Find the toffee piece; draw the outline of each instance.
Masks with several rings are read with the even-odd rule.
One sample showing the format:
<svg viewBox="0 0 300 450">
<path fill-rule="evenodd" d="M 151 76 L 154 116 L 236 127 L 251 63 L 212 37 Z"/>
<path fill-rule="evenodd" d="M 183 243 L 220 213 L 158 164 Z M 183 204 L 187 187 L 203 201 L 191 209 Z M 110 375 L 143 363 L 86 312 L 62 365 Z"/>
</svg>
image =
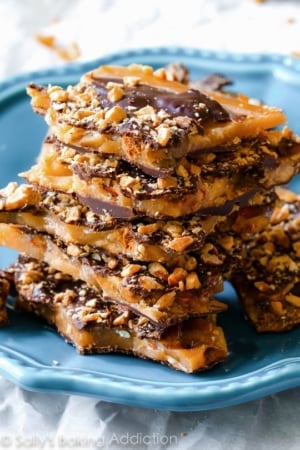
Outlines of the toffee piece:
<svg viewBox="0 0 300 450">
<path fill-rule="evenodd" d="M 86 284 L 73 280 L 63 273 L 54 271 L 45 264 L 31 259 L 22 258 L 14 267 L 16 286 L 18 293 L 17 307 L 22 310 L 34 313 L 56 327 L 59 333 L 81 353 L 95 353 L 122 352 L 166 364 L 175 369 L 189 373 L 195 372 L 209 368 L 227 357 L 227 345 L 221 328 L 216 325 L 214 316 L 190 320 L 168 328 L 160 339 L 155 339 L 147 337 L 139 338 L 139 328 L 145 327 L 143 321 L 136 315 L 115 305 L 103 301 L 100 293 L 89 288 Z"/>
<path fill-rule="evenodd" d="M 173 265 L 163 265 L 159 263 L 140 263 L 126 259 L 121 259 L 75 245 L 66 246 L 61 242 L 56 242 L 49 236 L 21 226 L 10 224 L 0 223 L 0 245 L 8 246 L 26 255 L 48 263 L 53 269 L 61 271 L 70 275 L 75 279 L 80 279 L 85 282 L 91 287 L 102 292 L 104 299 L 125 305 L 150 319 L 160 327 L 164 328 L 175 322 L 191 317 L 200 316 L 223 311 L 227 308 L 223 303 L 211 298 L 214 293 L 219 292 L 222 288 L 222 272 L 213 262 L 209 265 L 201 263 L 201 259 L 191 255 L 182 256 L 173 261 Z"/>
<path fill-rule="evenodd" d="M 67 244 L 73 243 L 83 246 L 88 245 L 95 249 L 100 248 L 110 254 L 121 255 L 140 261 L 146 261 L 169 262 L 180 254 L 198 251 L 203 245 L 207 236 L 215 229 L 217 224 L 225 220 L 225 216 L 193 216 L 180 220 L 157 220 L 145 217 L 138 217 L 131 220 L 118 220 L 107 214 L 97 214 L 79 202 L 77 198 L 70 194 L 54 191 L 41 191 L 40 187 L 32 185 L 19 185 L 15 183 L 10 183 L 4 189 L 0 190 L 0 221 L 22 225 L 53 236 Z"/>
<path fill-rule="evenodd" d="M 132 65 L 127 67 L 103 66 L 84 75 L 78 84 L 64 89 L 57 86 L 44 87 L 31 84 L 27 90 L 32 99 L 31 103 L 34 110 L 45 116 L 46 121 L 59 141 L 66 145 L 106 155 L 115 155 L 141 168 L 147 173 L 163 176 L 172 175 L 179 160 L 196 151 L 205 151 L 209 148 L 226 146 L 238 138 L 256 137 L 262 131 L 285 123 L 285 115 L 277 108 L 261 105 L 257 105 L 244 95 L 233 96 L 220 92 L 203 92 L 176 81 L 169 81 L 164 70 L 155 71 L 147 66 Z"/>
<path fill-rule="evenodd" d="M 44 188 L 76 195 L 81 202 L 98 214 L 104 209 L 115 218 L 131 218 L 137 215 L 151 217 L 157 219 L 178 218 L 193 214 L 205 215 L 206 214 L 223 215 L 223 209 L 231 205 L 244 203 L 246 199 L 250 200 L 258 191 L 271 189 L 273 186 L 287 183 L 299 171 L 300 161 L 300 146 L 297 140 L 288 129 L 281 132 L 274 131 L 266 133 L 253 140 L 240 142 L 235 149 L 228 152 L 214 152 L 199 156 L 193 160 L 181 159 L 174 176 L 162 178 L 155 178 L 144 174 L 138 169 L 122 163 L 116 168 L 114 161 L 110 161 L 116 173 L 107 174 L 97 170 L 97 164 L 101 171 L 108 166 L 107 158 L 103 165 L 103 157 L 96 156 L 84 159 L 84 155 L 81 163 L 76 162 L 76 152 L 60 149 L 58 157 L 56 145 L 51 142 L 45 142 L 38 163 L 22 175 L 29 183 L 38 185 Z"/>
<path fill-rule="evenodd" d="M 277 189 L 278 194 L 281 202 L 273 211 L 268 227 L 244 242 L 244 256 L 240 270 L 233 275 L 232 280 L 247 315 L 258 332 L 272 331 L 277 332 L 291 329 L 300 323 L 300 196 L 283 189 Z"/>
</svg>

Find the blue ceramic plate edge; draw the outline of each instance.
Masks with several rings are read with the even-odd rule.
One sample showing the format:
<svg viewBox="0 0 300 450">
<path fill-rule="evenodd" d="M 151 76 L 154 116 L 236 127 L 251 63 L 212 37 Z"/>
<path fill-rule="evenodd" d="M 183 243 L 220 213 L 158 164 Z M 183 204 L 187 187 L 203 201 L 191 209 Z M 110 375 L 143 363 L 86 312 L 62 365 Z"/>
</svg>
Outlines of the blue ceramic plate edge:
<svg viewBox="0 0 300 450">
<path fill-rule="evenodd" d="M 28 83 L 30 79 L 37 81 L 45 79 L 49 80 L 54 76 L 56 80 L 61 76 L 76 75 L 91 70 L 99 65 L 112 64 L 126 64 L 126 60 L 135 60 L 139 62 L 138 58 L 142 57 L 144 62 L 147 57 L 151 58 L 156 57 L 158 62 L 161 59 L 163 65 L 165 57 L 178 57 L 182 56 L 193 59 L 197 57 L 202 66 L 210 68 L 211 66 L 219 63 L 223 66 L 229 64 L 231 70 L 236 70 L 237 72 L 250 71 L 254 71 L 271 72 L 284 70 L 290 78 L 290 80 L 300 84 L 300 59 L 295 57 L 276 53 L 232 53 L 223 51 L 207 50 L 194 48 L 176 47 L 157 47 L 153 48 L 146 48 L 125 50 L 100 57 L 91 61 L 65 64 L 60 66 L 41 69 L 16 75 L 0 81 L 0 95 L 4 90 L 9 95 L 9 88 L 19 89 L 19 85 L 24 86 L 24 82 Z"/>
<path fill-rule="evenodd" d="M 239 377 L 229 377 L 223 382 L 206 382 L 201 387 L 201 380 L 187 385 L 183 382 L 169 383 L 152 383 L 146 382 L 142 383 L 140 379 L 115 377 L 116 379 L 107 376 L 101 377 L 88 371 L 62 368 L 53 366 L 36 368 L 22 361 L 22 354 L 18 360 L 16 351 L 14 357 L 0 347 L 0 374 L 14 383 L 28 390 L 69 395 L 81 395 L 98 398 L 102 400 L 126 405 L 173 411 L 196 411 L 222 408 L 242 403 L 298 386 L 300 379 L 300 358 L 286 358 L 257 370 Z"/>
</svg>

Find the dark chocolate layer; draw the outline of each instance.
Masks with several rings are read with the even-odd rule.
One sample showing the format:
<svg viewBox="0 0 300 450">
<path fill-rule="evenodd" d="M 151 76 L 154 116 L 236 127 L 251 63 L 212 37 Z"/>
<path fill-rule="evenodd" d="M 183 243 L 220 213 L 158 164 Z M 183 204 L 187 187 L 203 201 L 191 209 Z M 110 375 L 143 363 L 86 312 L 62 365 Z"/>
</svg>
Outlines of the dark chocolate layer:
<svg viewBox="0 0 300 450">
<path fill-rule="evenodd" d="M 202 121 L 213 120 L 217 122 L 224 122 L 230 120 L 228 112 L 217 102 L 198 90 L 194 89 L 190 89 L 182 93 L 175 93 L 165 89 L 160 89 L 156 87 L 143 84 L 139 84 L 138 89 L 129 86 L 123 87 L 124 95 L 119 101 L 113 102 L 109 100 L 107 96 L 108 90 L 106 86 L 108 82 L 117 82 L 122 83 L 122 79 L 114 78 L 97 78 L 93 77 L 94 87 L 98 94 L 100 102 L 103 108 L 109 108 L 117 104 L 125 109 L 128 115 L 132 114 L 133 109 L 140 109 L 146 106 L 151 106 L 157 111 L 164 110 L 172 117 L 185 116 L 195 120 L 200 125 Z"/>
</svg>

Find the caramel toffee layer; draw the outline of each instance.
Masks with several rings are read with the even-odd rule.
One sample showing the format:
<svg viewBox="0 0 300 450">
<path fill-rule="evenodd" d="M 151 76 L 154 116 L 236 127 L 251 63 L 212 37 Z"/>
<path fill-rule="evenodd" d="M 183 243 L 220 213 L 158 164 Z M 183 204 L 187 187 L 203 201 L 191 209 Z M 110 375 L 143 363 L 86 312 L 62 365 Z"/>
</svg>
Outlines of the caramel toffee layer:
<svg viewBox="0 0 300 450">
<path fill-rule="evenodd" d="M 107 156 L 92 152 L 88 152 L 64 146 L 56 141 L 54 137 L 48 137 L 46 142 L 52 144 L 57 151 L 62 162 L 67 164 L 69 168 L 81 178 L 87 181 L 93 178 L 108 178 L 119 180 L 124 195 L 132 196 L 143 199 L 175 195 L 180 195 L 191 192 L 195 192 L 198 186 L 198 177 L 206 179 L 210 177 L 219 178 L 224 176 L 229 177 L 236 173 L 250 177 L 255 175 L 259 184 L 264 184 L 266 180 L 266 171 L 275 169 L 281 158 L 296 157 L 300 150 L 291 133 L 286 130 L 283 134 L 276 132 L 266 133 L 256 138 L 239 141 L 233 146 L 227 146 L 226 151 L 220 152 L 217 148 L 210 152 L 198 154 L 179 160 L 174 175 L 168 177 L 152 176 L 145 174 L 142 170 L 115 156 Z"/>
<path fill-rule="evenodd" d="M 236 265 L 240 264 L 241 254 L 241 236 L 250 235 L 263 229 L 268 225 L 270 213 L 276 200 L 275 192 L 270 192 L 268 196 L 259 195 L 254 198 L 251 205 L 236 211 L 226 218 L 217 216 L 195 217 L 188 220 L 174 221 L 154 221 L 146 218 L 142 221 L 127 222 L 123 221 L 103 224 L 99 223 L 97 229 L 92 228 L 94 221 L 84 206 L 80 205 L 71 195 L 54 192 L 37 192 L 33 186 L 10 183 L 0 194 L 0 222 L 21 225 L 37 232 L 51 235 L 56 242 L 62 242 L 70 256 L 84 254 L 87 261 L 91 255 L 91 262 L 95 262 L 95 258 L 102 259 L 97 253 L 111 255 L 110 264 L 116 265 L 113 258 L 124 258 L 141 264 L 146 261 L 165 264 L 169 267 L 176 266 L 179 256 L 188 260 L 190 256 L 197 255 L 203 265 L 208 268 L 216 268 L 223 277 L 229 278 Z"/>
<path fill-rule="evenodd" d="M 34 313 L 56 327 L 59 333 L 81 353 L 94 353 L 123 352 L 166 364 L 175 369 L 190 373 L 206 369 L 226 358 L 228 353 L 226 343 L 222 329 L 215 324 L 215 317 L 192 319 L 169 328 L 160 339 L 141 338 L 138 333 L 144 326 L 141 319 L 128 311 L 116 308 L 115 305 L 103 302 L 98 292 L 94 292 L 83 283 L 73 281 L 63 273 L 54 271 L 44 264 L 31 260 L 22 259 L 15 266 L 16 285 L 19 296 L 17 302 L 17 307 L 22 310 Z"/>
<path fill-rule="evenodd" d="M 75 279 L 80 279 L 88 284 L 92 288 L 100 290 L 103 294 L 104 300 L 111 301 L 126 305 L 130 309 L 149 318 L 152 322 L 157 323 L 162 327 L 168 326 L 172 323 L 194 316 L 199 316 L 219 312 L 227 308 L 224 304 L 210 297 L 222 288 L 222 272 L 214 260 L 206 264 L 202 263 L 200 255 L 186 255 L 178 256 L 177 260 L 173 259 L 171 266 L 167 264 L 139 262 L 106 254 L 100 250 L 96 251 L 88 246 L 81 247 L 73 244 L 66 246 L 62 241 L 56 241 L 48 235 L 17 225 L 0 223 L 0 244 L 14 249 L 25 255 L 45 262 L 55 269 L 71 275 Z M 205 260 L 207 252 L 212 250 L 204 247 L 202 256 Z"/>
<path fill-rule="evenodd" d="M 124 163 L 120 164 L 113 175 L 105 176 L 96 170 L 102 166 L 102 158 L 96 155 L 77 155 L 81 157 L 76 160 L 76 150 L 62 148 L 59 158 L 57 154 L 57 145 L 48 141 L 44 144 L 38 164 L 22 175 L 28 182 L 41 186 L 42 188 L 76 194 L 82 203 L 98 214 L 105 210 L 116 218 L 130 218 L 136 215 L 144 215 L 155 218 L 176 218 L 192 214 L 210 214 L 220 215 L 224 214 L 223 210 L 250 199 L 258 190 L 269 189 L 275 185 L 287 183 L 299 169 L 300 161 L 300 145 L 296 143 L 288 129 L 283 132 L 272 132 L 260 139 L 244 142 L 236 152 L 226 153 L 206 154 L 192 162 L 185 159 L 178 165 L 176 177 L 156 178 L 145 175 L 137 169 Z M 115 166 L 114 160 L 106 160 L 103 167 Z"/>
<path fill-rule="evenodd" d="M 105 154 L 113 154 L 138 166 L 148 173 L 172 173 L 179 159 L 192 152 L 227 144 L 236 138 L 255 137 L 263 130 L 272 128 L 285 122 L 284 114 L 278 109 L 255 104 L 244 96 L 233 96 L 218 92 L 205 93 L 191 88 L 186 84 L 167 80 L 166 71 L 160 70 L 155 72 L 149 67 L 137 66 L 123 67 L 103 66 L 83 76 L 78 84 L 64 89 L 56 86 L 44 87 L 31 84 L 27 90 L 32 99 L 32 106 L 35 111 L 44 115 L 53 132 L 60 141 L 67 145 L 71 145 Z"/>
<path fill-rule="evenodd" d="M 160 328 L 156 327 L 145 317 L 136 315 L 131 311 L 121 305 L 103 301 L 101 293 L 92 289 L 85 283 L 79 280 L 75 280 L 69 275 L 52 269 L 46 264 L 31 258 L 19 256 L 18 261 L 11 268 L 14 274 L 14 281 L 18 295 L 30 302 L 33 310 L 36 304 L 38 309 L 48 305 L 53 308 L 62 306 L 67 308 L 74 326 L 80 330 L 89 329 L 91 325 L 99 327 L 99 332 L 104 328 L 112 328 L 129 329 L 140 338 L 144 337 L 159 338 L 162 331 Z M 15 306 L 18 307 L 19 301 Z"/>
<path fill-rule="evenodd" d="M 277 189 L 281 202 L 274 210 L 268 227 L 255 235 L 244 243 L 244 255 L 240 271 L 234 274 L 233 281 L 246 312 L 258 331 L 281 331 L 290 329 L 300 323 L 300 197 L 293 193 L 282 189 Z"/>
<path fill-rule="evenodd" d="M 145 261 L 162 263 L 168 266 L 177 265 L 179 256 L 187 258 L 192 254 L 197 254 L 203 265 L 218 267 L 219 272 L 228 277 L 241 257 L 241 236 L 245 237 L 263 229 L 268 225 L 270 215 L 277 197 L 272 190 L 268 195 L 258 195 L 252 199 L 251 205 L 240 209 L 226 217 L 213 216 L 197 217 L 179 221 L 156 221 L 146 218 L 141 221 L 122 221 L 102 222 L 101 217 L 97 217 L 70 195 L 56 192 L 37 192 L 34 186 L 11 183 L 5 188 L 0 191 L 0 222 L 21 225 L 37 232 L 51 235 L 54 240 L 63 242 L 64 246 L 72 253 L 91 255 L 95 258 L 98 252 L 117 257 L 123 257 L 139 263 Z"/>
<path fill-rule="evenodd" d="M 222 216 L 193 217 L 180 220 L 154 220 L 146 217 L 129 221 L 114 219 L 106 215 L 97 215 L 83 205 L 72 195 L 51 191 L 41 192 L 31 185 L 17 185 L 17 183 L 11 183 L 0 191 L 0 221 L 26 226 L 40 232 L 47 233 L 63 241 L 67 244 L 72 243 L 82 245 L 89 245 L 95 248 L 100 248 L 110 254 L 123 255 L 139 261 L 150 261 L 165 262 L 170 261 L 179 254 L 198 251 L 204 244 L 206 237 L 215 230 L 216 225 L 226 219 Z"/>
</svg>

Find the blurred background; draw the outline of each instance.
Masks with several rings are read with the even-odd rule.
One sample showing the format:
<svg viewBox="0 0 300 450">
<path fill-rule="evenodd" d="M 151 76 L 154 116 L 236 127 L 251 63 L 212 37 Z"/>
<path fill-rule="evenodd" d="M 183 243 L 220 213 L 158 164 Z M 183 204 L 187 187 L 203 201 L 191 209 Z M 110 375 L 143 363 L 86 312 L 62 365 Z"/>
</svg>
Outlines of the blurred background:
<svg viewBox="0 0 300 450">
<path fill-rule="evenodd" d="M 171 0 L 149 0 L 145 1 L 133 0 L 25 0 L 0 0 L 0 79 L 10 75 L 43 67 L 63 64 L 69 61 L 85 61 L 123 49 L 169 45 L 184 46 L 240 52 L 275 52 L 300 56 L 300 2 L 295 0 L 188 0 L 184 2 Z"/>
</svg>

